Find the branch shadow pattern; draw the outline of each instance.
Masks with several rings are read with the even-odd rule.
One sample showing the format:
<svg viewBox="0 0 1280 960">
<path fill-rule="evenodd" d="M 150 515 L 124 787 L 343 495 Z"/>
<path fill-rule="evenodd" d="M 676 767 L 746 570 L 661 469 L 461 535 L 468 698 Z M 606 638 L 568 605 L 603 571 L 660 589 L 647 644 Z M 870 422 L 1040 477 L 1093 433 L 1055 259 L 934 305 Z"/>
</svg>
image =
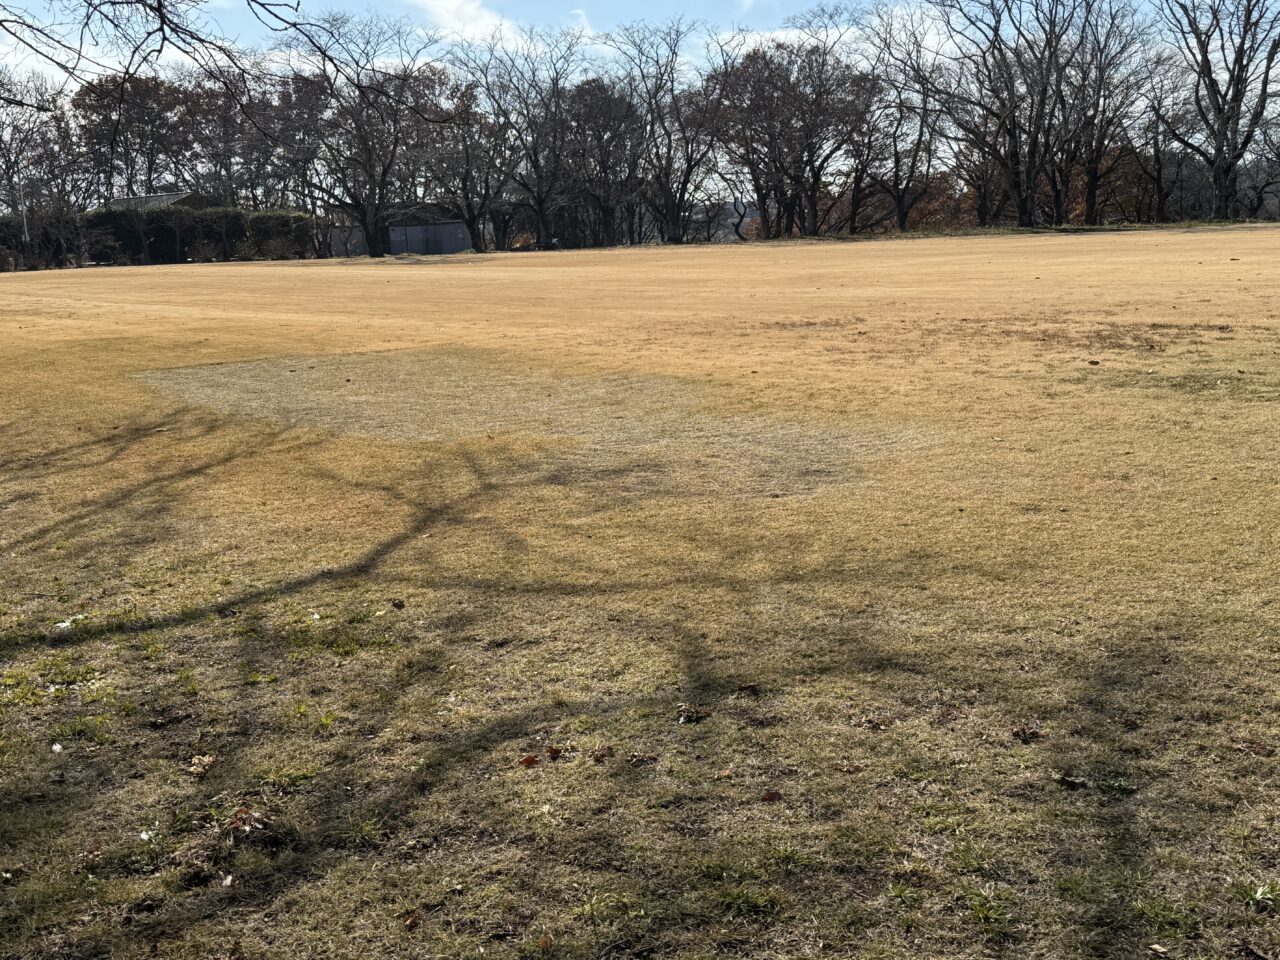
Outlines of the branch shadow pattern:
<svg viewBox="0 0 1280 960">
<path fill-rule="evenodd" d="M 392 648 L 350 664 L 350 683 L 375 687 L 345 731 L 324 739 L 323 759 L 301 784 L 269 785 L 259 771 L 263 741 L 283 738 L 280 697 L 269 683 L 237 687 L 235 709 L 207 708 L 171 690 L 148 709 L 163 737 L 105 749 L 60 783 L 33 776 L 5 778 L 0 804 L 22 829 L 0 830 L 0 849 L 26 851 L 79 818 L 104 819 L 104 798 L 129 795 L 129 781 L 149 763 L 179 763 L 199 752 L 219 757 L 211 775 L 168 787 L 166 828 L 179 840 L 165 859 L 147 865 L 165 884 L 126 905 L 97 905 L 85 921 L 61 930 L 23 920 L 24 900 L 0 916 L 0 939 L 37 945 L 31 956 L 133 955 L 235 925 L 248 930 L 254 953 L 277 955 L 262 922 L 366 860 L 400 865 L 465 847 L 488 869 L 512 852 L 572 864 L 570 875 L 627 887 L 640 903 L 665 905 L 643 919 L 617 923 L 581 949 L 599 957 L 679 953 L 691 928 L 722 950 L 765 955 L 778 946 L 766 934 L 772 904 L 730 900 L 728 910 L 760 910 L 746 917 L 690 907 L 677 888 L 702 883 L 698 865 L 642 862 L 656 850 L 678 858 L 690 848 L 717 851 L 733 813 L 711 801 L 708 787 L 679 787 L 675 769 L 731 767 L 750 733 L 724 732 L 673 741 L 655 730 L 689 703 L 729 716 L 744 703 L 780 702 L 810 683 L 850 681 L 884 687 L 938 684 L 984 686 L 997 707 L 1011 714 L 1023 706 L 984 683 L 984 667 L 930 664 L 893 635 L 851 594 L 846 556 L 803 570 L 781 560 L 761 566 L 762 544 L 699 530 L 708 558 L 681 568 L 655 548 L 646 576 L 601 578 L 579 568 L 557 578 L 527 575 L 538 550 L 521 521 L 494 521 L 498 507 L 586 490 L 551 527 L 556 538 L 580 538 L 576 523 L 608 507 L 598 499 L 619 468 L 567 480 L 561 463 L 456 449 L 393 480 L 352 477 L 310 457 L 325 441 L 281 430 L 262 433 L 256 445 L 198 458 L 86 500 L 66 515 L 19 530 L 4 544 L 11 556 L 70 537 L 86 556 L 111 556 L 121 517 L 130 526 L 155 499 L 170 499 L 177 510 L 237 464 L 266 452 L 295 459 L 320 481 L 384 503 L 402 519 L 351 555 L 220 597 L 143 615 L 81 621 L 55 632 L 25 623 L 0 633 L 0 658 L 10 664 L 96 644 L 127 645 L 139 637 L 166 636 L 190 652 L 209 647 L 214 670 L 235 677 L 288 671 L 294 637 L 276 614 L 279 604 L 318 592 L 433 588 L 466 599 L 405 625 Z M 1187 798 L 1174 789 L 1151 801 L 1143 788 L 1159 774 L 1159 750 L 1138 750 L 1115 716 L 1136 699 L 1181 703 L 1191 697 L 1189 675 L 1168 645 L 1153 645 L 1145 635 L 1078 665 L 1072 737 L 1050 742 L 1046 760 L 1059 779 L 1035 795 L 1063 838 L 1062 869 L 1104 893 L 1073 916 L 1077 956 L 1129 957 L 1153 931 L 1122 888 L 1143 870 L 1153 804 L 1170 817 Z M 466 722 L 441 727 L 421 719 L 423 698 L 440 699 L 450 687 L 450 671 L 475 657 L 476 637 L 521 630 L 511 620 L 515 600 L 523 615 L 561 609 L 624 634 L 670 663 L 674 682 L 619 691 L 608 684 L 504 697 Z M 643 797 L 643 813 L 608 837 L 592 819 L 579 816 L 569 837 L 528 826 L 510 778 L 474 779 L 497 757 L 512 759 L 580 729 L 598 736 L 638 717 L 655 742 L 684 744 L 688 753 L 650 763 L 643 751 L 608 758 L 581 788 L 597 812 Z M 51 472 L 89 471 L 136 455 L 162 427 L 168 443 L 204 444 L 227 428 L 202 416 L 181 414 L 9 462 L 4 495 L 21 506 Z M 410 908 L 421 933 L 461 937 L 514 952 L 540 919 L 536 911 L 508 906 L 487 920 L 452 905 L 447 894 L 417 892 Z M 795 895 L 874 900 L 886 874 L 851 870 L 826 858 L 778 882 Z M 447 529 L 475 531 L 514 573 L 508 578 L 455 569 L 432 536 Z M 270 811 L 275 821 L 251 857 L 225 838 L 226 811 L 241 807 Z M 691 603 L 710 593 L 729 598 L 735 639 L 710 638 Z M 429 471 L 449 470 L 468 478 L 457 495 L 440 496 Z M 96 897 L 80 885 L 56 897 L 55 916 Z M 753 893 L 756 880 L 716 878 L 714 888 L 729 897 Z M 518 663 L 538 653 L 501 646 L 491 652 Z M 1013 935 L 986 948 L 1016 955 L 1019 938 Z M 812 838 L 830 835 L 817 821 L 797 833 Z M 760 765 L 768 772 L 789 769 L 784 757 Z M 912 583 L 919 570 L 882 571 Z M 949 946 L 968 950 L 962 931 Z M 160 534 L 181 539 L 178 523 Z M 674 590 L 678 602 L 653 601 Z"/>
</svg>

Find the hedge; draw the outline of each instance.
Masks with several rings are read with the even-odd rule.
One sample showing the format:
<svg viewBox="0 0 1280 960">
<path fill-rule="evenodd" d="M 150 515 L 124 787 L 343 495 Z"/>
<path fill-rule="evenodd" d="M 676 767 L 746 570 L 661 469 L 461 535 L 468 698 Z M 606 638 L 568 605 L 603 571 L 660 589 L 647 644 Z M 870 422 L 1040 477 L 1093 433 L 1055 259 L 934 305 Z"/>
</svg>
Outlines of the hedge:
<svg viewBox="0 0 1280 960">
<path fill-rule="evenodd" d="M 102 209 L 79 215 L 31 217 L 28 223 L 31 243 L 24 242 L 19 218 L 0 217 L 0 269 L 9 264 L 29 270 L 77 263 L 176 263 L 190 260 L 287 259 L 315 256 L 313 220 L 305 214 L 291 211 L 247 211 L 236 208 L 211 208 L 198 211 L 181 206 L 147 211 Z"/>
</svg>

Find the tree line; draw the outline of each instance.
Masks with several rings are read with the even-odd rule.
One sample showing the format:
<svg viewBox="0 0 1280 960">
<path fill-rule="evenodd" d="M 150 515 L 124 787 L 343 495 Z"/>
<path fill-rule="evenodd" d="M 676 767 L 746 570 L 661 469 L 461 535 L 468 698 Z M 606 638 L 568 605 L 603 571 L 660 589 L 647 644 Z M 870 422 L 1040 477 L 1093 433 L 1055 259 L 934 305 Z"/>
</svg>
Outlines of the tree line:
<svg viewBox="0 0 1280 960">
<path fill-rule="evenodd" d="M 371 256 L 383 255 L 388 218 L 407 208 L 429 209 L 466 222 L 476 249 L 690 242 L 954 228 L 1276 218 L 1280 211 L 1279 0 L 922 0 L 882 7 L 819 6 L 788 19 L 774 32 L 719 31 L 691 21 L 637 22 L 600 35 L 573 29 L 509 29 L 482 40 L 442 39 L 400 20 L 341 14 L 275 25 L 269 50 L 231 50 L 190 29 L 180 66 L 164 67 L 138 43 L 123 67 L 22 74 L 0 70 L 0 201 L 9 213 L 0 238 L 18 260 L 68 262 L 87 257 L 83 213 L 119 197 L 191 190 L 226 208 L 299 211 L 308 217 L 314 243 L 273 246 L 324 256 L 327 225 L 339 219 L 362 230 Z"/>
</svg>

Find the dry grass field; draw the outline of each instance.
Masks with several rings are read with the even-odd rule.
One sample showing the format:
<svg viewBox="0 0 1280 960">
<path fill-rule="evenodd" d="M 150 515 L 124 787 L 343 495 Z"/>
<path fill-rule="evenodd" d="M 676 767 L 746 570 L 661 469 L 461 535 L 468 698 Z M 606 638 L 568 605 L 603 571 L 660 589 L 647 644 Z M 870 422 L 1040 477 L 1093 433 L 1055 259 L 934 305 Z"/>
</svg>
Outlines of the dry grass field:
<svg viewBox="0 0 1280 960">
<path fill-rule="evenodd" d="M 440 259 L 99 269 L 0 277 L 0 956 L 22 958 L 763 957 L 1280 958 L 1280 229 L 1239 228 L 461 257 Z"/>
</svg>

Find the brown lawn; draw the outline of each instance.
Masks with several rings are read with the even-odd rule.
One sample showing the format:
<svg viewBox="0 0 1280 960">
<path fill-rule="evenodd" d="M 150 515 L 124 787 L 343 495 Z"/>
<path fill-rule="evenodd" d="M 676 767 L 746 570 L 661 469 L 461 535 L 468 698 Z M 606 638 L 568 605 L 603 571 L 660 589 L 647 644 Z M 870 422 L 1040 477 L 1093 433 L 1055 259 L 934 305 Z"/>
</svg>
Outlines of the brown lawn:
<svg viewBox="0 0 1280 960">
<path fill-rule="evenodd" d="M 1280 229 L 1236 228 L 329 262 L 104 269 L 0 276 L 0 957 L 1138 957 L 1279 957 L 1280 543 Z"/>
</svg>

